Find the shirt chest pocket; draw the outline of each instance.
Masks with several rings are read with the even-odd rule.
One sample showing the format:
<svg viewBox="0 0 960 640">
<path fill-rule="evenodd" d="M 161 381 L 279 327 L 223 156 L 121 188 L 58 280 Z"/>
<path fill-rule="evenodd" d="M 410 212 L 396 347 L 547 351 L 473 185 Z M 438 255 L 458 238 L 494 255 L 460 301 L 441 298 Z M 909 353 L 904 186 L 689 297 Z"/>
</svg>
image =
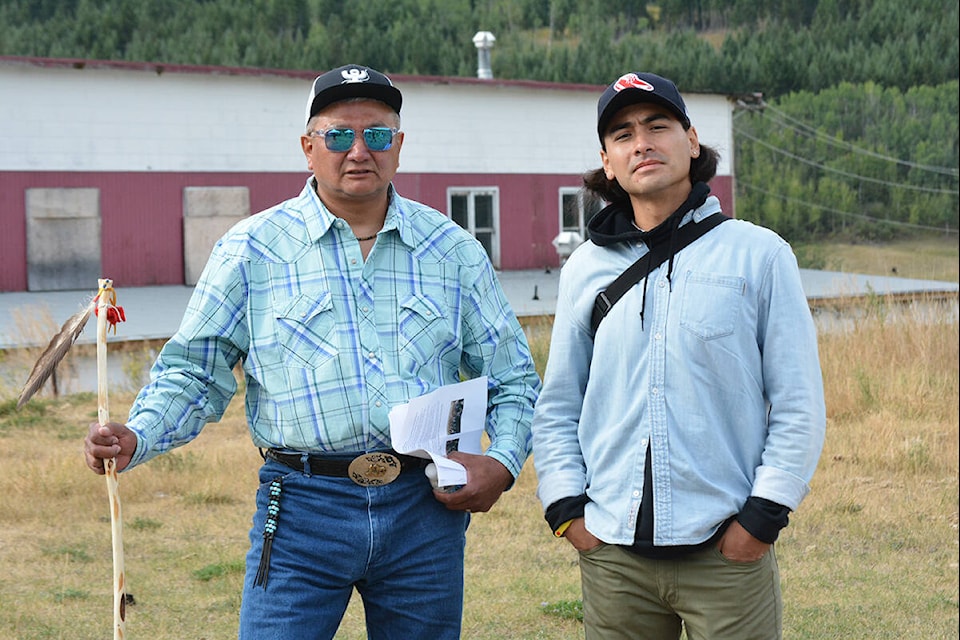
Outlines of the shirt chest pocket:
<svg viewBox="0 0 960 640">
<path fill-rule="evenodd" d="M 330 292 L 323 292 L 315 295 L 302 294 L 285 301 L 278 301 L 276 306 L 277 342 L 285 364 L 289 366 L 301 368 L 317 368 L 338 355 L 336 325 Z"/>
<path fill-rule="evenodd" d="M 702 340 L 710 340 L 734 334 L 743 301 L 743 294 L 745 290 L 745 280 L 738 276 L 728 276 L 696 272 L 687 272 L 683 294 L 680 315 L 680 326 Z"/>
<path fill-rule="evenodd" d="M 421 367 L 434 361 L 437 354 L 443 352 L 455 337 L 448 323 L 447 314 L 438 302 L 426 296 L 410 296 L 401 300 L 399 306 L 399 317 L 398 346 L 403 369 L 415 374 Z"/>
</svg>

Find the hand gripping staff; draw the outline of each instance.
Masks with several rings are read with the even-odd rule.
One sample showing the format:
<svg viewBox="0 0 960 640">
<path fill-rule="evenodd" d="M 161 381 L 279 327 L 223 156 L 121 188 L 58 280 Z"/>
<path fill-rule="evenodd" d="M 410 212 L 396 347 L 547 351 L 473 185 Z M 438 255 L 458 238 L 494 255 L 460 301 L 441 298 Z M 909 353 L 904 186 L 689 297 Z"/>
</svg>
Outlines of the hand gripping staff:
<svg viewBox="0 0 960 640">
<path fill-rule="evenodd" d="M 116 331 L 116 324 L 126 320 L 123 308 L 116 305 L 116 293 L 111 279 L 101 278 L 98 282 L 98 292 L 88 305 L 68 319 L 47 346 L 34 366 L 21 392 L 17 406 L 18 410 L 41 388 L 82 332 L 91 314 L 96 314 L 97 320 L 98 423 L 103 424 L 109 422 L 107 383 L 106 339 L 108 327 Z M 123 640 L 125 633 L 125 609 L 126 601 L 123 553 L 121 508 L 118 490 L 118 477 L 115 458 L 105 461 L 105 472 L 111 511 L 111 523 L 113 562 L 114 612 L 114 640 Z"/>
</svg>

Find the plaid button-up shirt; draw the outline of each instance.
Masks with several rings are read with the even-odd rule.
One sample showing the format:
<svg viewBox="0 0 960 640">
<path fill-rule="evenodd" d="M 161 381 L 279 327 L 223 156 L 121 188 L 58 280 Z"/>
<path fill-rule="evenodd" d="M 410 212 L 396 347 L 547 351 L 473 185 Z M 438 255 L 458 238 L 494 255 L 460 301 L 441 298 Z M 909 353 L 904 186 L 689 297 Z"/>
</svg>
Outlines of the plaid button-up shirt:
<svg viewBox="0 0 960 640">
<path fill-rule="evenodd" d="M 301 195 L 239 223 L 218 242 L 190 300 L 180 328 L 163 349 L 151 373 L 151 381 L 138 395 L 127 424 L 140 438 L 131 467 L 195 438 L 206 423 L 219 420 L 238 387 L 233 367 L 242 361 L 248 423 L 254 445 L 310 452 L 349 452 L 390 448 L 388 412 L 394 406 L 464 377 L 487 375 L 489 391 L 487 430 L 491 442 L 487 451 L 517 476 L 530 450 L 530 422 L 540 383 L 522 330 L 505 297 L 482 246 L 463 229 L 438 212 L 392 192 L 384 226 L 366 260 L 348 225 L 324 208 L 309 180 Z"/>
</svg>

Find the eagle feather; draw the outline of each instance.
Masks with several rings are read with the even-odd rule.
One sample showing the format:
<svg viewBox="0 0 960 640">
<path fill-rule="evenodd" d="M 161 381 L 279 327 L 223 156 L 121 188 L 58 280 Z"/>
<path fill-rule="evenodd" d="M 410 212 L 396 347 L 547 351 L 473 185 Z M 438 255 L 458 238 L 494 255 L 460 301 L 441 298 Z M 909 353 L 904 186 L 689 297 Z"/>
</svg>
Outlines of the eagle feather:
<svg viewBox="0 0 960 640">
<path fill-rule="evenodd" d="M 57 366 L 81 334 L 89 318 L 95 309 L 96 299 L 95 297 L 86 307 L 73 315 L 64 323 L 59 331 L 51 340 L 35 364 L 20 394 L 17 405 L 18 409 L 22 407 L 43 385 L 53 373 Z"/>
</svg>

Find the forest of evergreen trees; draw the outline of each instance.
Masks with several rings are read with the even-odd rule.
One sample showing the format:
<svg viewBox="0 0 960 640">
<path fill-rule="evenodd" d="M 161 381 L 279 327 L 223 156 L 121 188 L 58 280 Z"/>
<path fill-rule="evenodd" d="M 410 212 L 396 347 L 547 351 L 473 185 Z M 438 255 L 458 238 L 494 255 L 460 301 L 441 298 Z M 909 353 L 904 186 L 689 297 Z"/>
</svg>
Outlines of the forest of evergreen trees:
<svg viewBox="0 0 960 640">
<path fill-rule="evenodd" d="M 0 55 L 147 61 L 174 63 L 320 70 L 355 61 L 397 74 L 474 76 L 478 60 L 471 36 L 484 29 L 497 37 L 491 60 L 496 78 L 604 84 L 628 70 L 650 70 L 674 79 L 682 91 L 764 95 L 760 108 L 751 105 L 735 113 L 737 216 L 763 223 L 795 242 L 830 236 L 873 240 L 929 230 L 956 234 L 958 226 L 958 97 L 960 90 L 960 4 L 946 0 L 660 0 L 642 3 L 629 0 L 245 0 L 0 0 Z"/>
</svg>

